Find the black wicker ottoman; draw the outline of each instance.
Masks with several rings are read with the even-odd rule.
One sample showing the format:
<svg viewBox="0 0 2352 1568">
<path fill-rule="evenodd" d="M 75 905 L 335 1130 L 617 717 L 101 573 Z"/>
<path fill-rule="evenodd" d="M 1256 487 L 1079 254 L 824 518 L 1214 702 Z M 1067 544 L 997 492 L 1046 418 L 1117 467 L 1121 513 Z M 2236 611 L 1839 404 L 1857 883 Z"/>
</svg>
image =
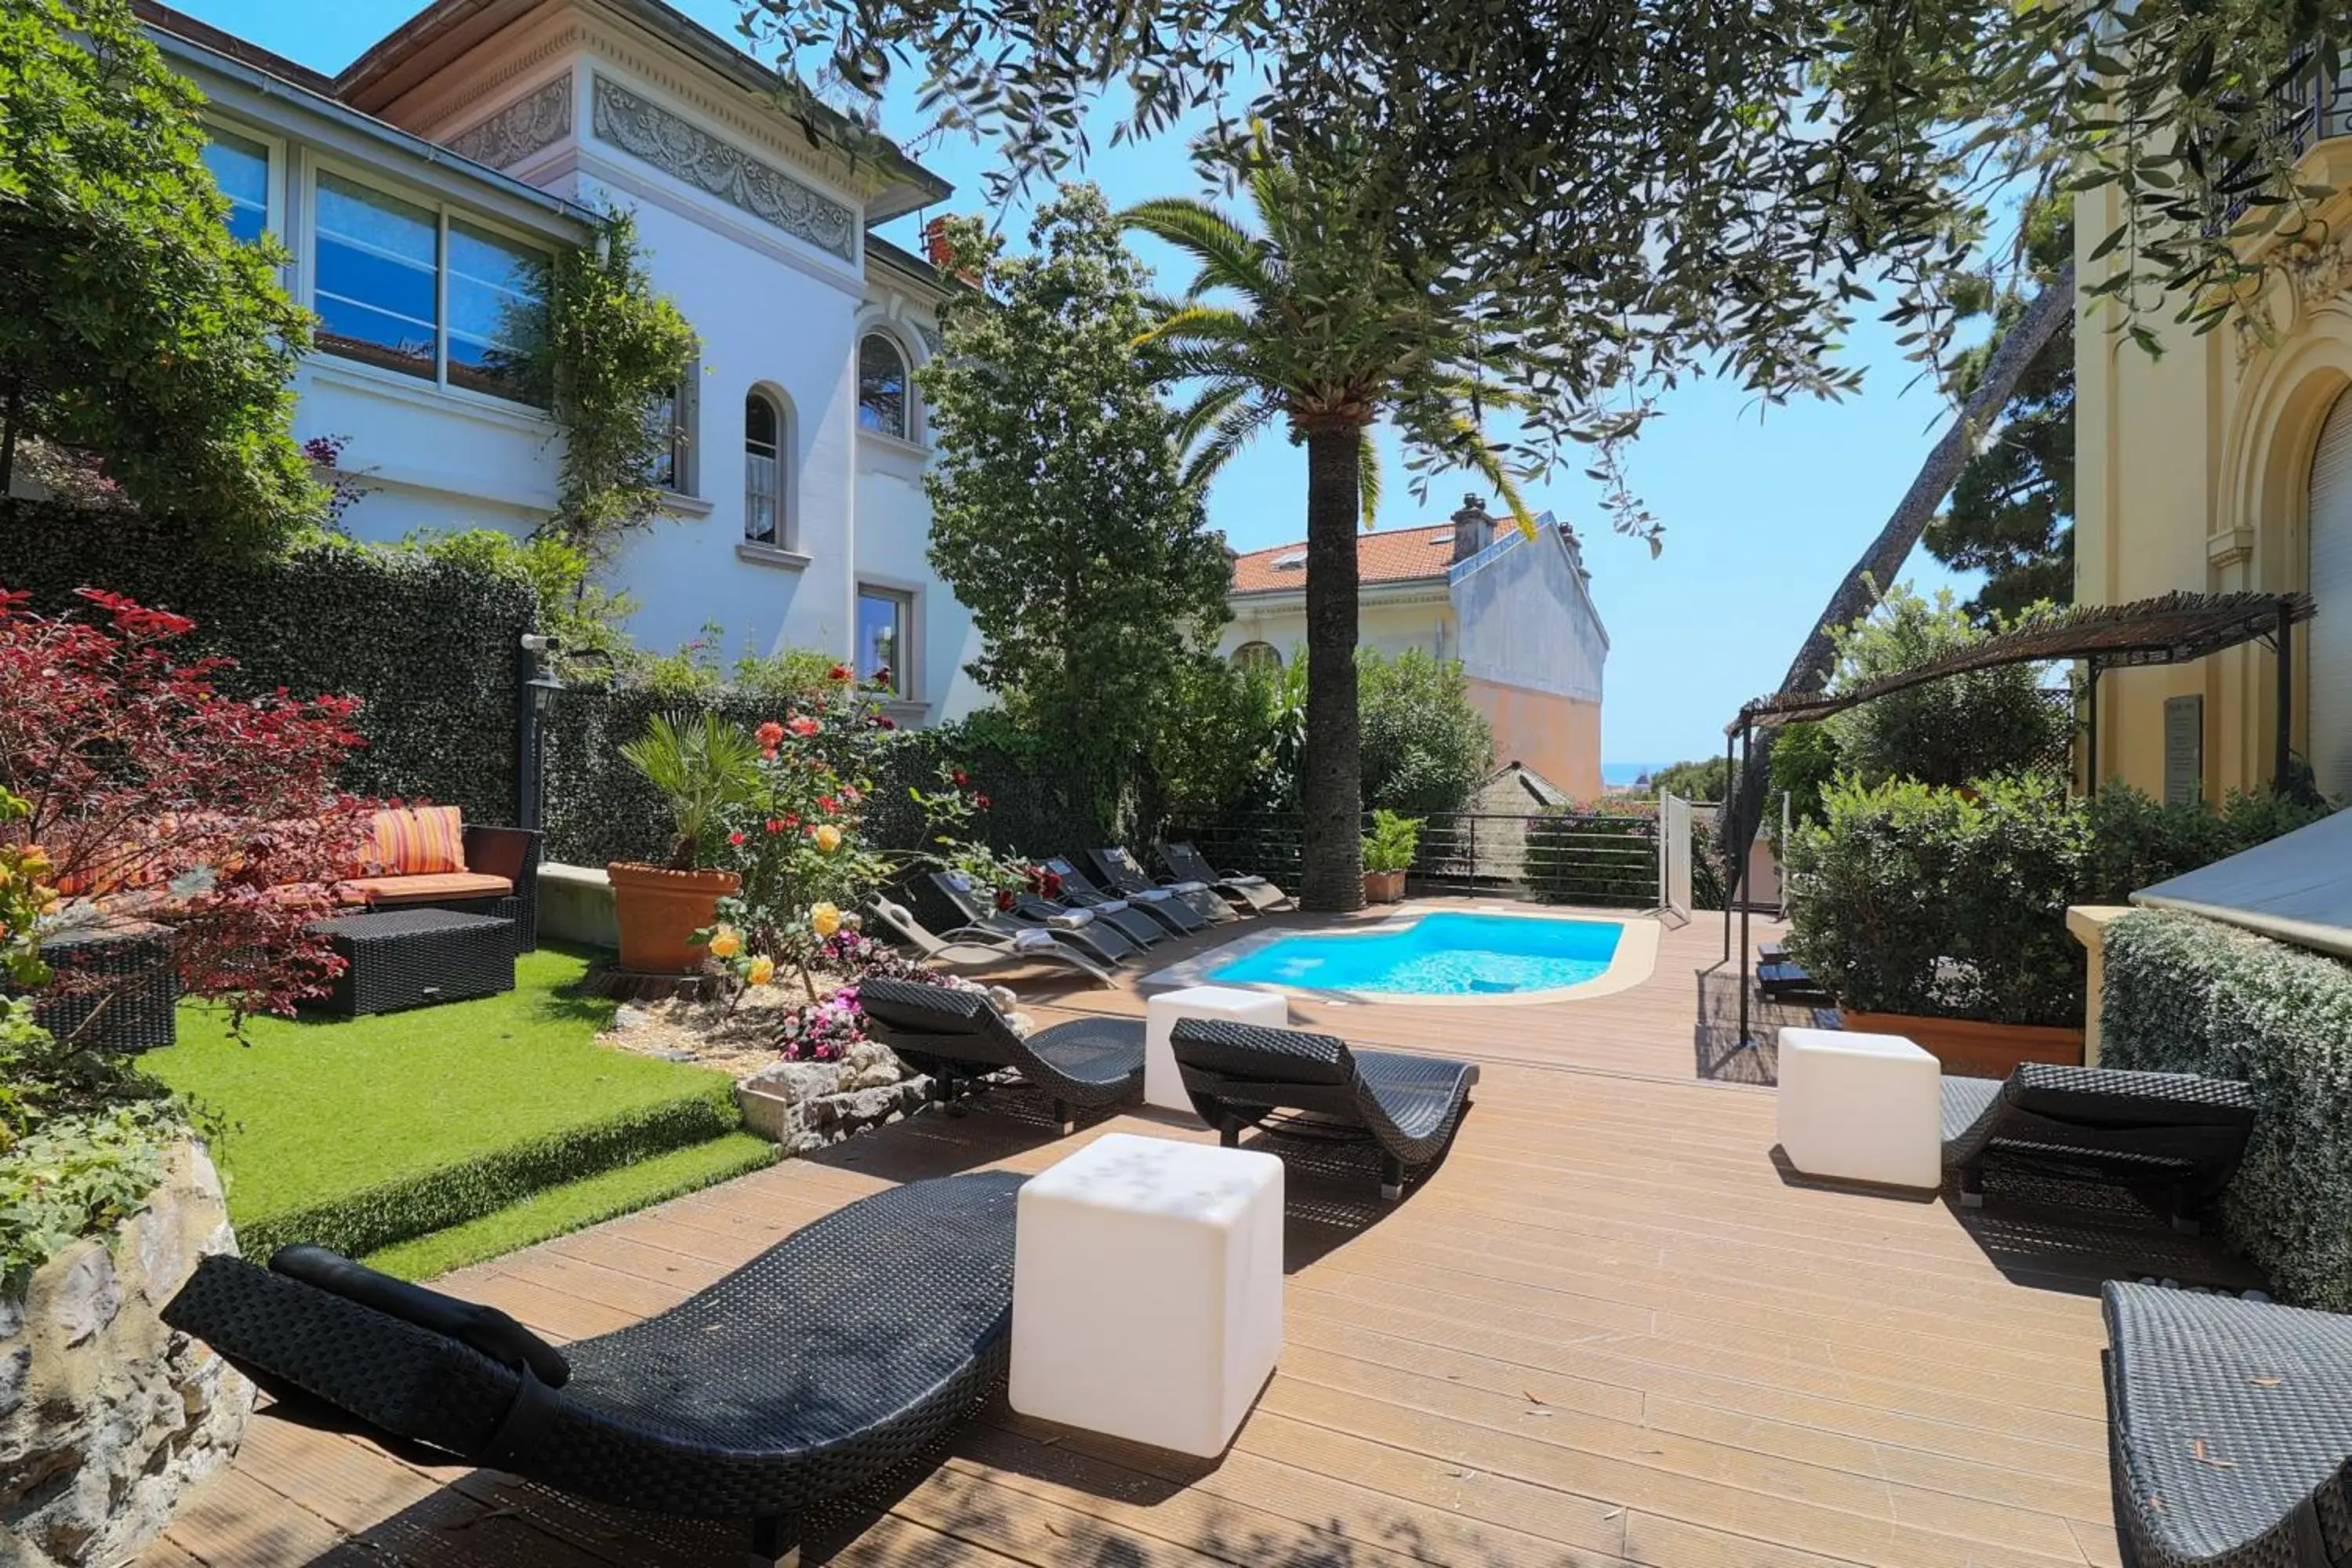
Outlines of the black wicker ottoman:
<svg viewBox="0 0 2352 1568">
<path fill-rule="evenodd" d="M 311 929 L 327 936 L 334 951 L 347 962 L 329 994 L 309 1005 L 317 1010 L 349 1017 L 499 994 L 514 989 L 515 930 L 511 921 L 425 908 L 355 914 L 316 922 Z"/>
<path fill-rule="evenodd" d="M 178 985 L 170 930 L 149 922 L 116 920 L 65 931 L 43 940 L 42 955 L 57 973 L 57 985 L 33 1002 L 33 1020 L 60 1040 L 101 1052 L 138 1052 L 173 1045 Z"/>
</svg>

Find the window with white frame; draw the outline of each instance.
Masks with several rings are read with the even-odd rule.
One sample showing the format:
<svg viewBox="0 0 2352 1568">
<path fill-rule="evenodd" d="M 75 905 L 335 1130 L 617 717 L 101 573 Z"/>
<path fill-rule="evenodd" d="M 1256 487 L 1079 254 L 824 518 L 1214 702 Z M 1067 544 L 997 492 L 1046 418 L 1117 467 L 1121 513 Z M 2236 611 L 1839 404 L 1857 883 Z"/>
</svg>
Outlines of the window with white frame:
<svg viewBox="0 0 2352 1568">
<path fill-rule="evenodd" d="M 858 421 L 862 428 L 901 438 L 911 438 L 909 384 L 907 359 L 898 343 L 885 332 L 868 332 L 860 343 L 858 361 L 859 386 Z"/>
<path fill-rule="evenodd" d="M 204 162 L 228 205 L 227 229 L 236 239 L 247 244 L 257 242 L 270 227 L 271 158 L 268 145 L 219 127 L 206 127 L 207 142 L 203 153 Z"/>
<path fill-rule="evenodd" d="M 656 488 L 688 497 L 698 493 L 693 457 L 696 383 L 694 368 L 690 365 L 677 382 L 648 404 L 646 419 L 652 442 L 652 463 L 648 477 Z"/>
<path fill-rule="evenodd" d="M 902 698 L 911 694 L 908 637 L 912 617 L 912 595 L 905 592 L 861 584 L 858 596 L 856 666 L 860 681 L 880 688 L 887 695 Z"/>
<path fill-rule="evenodd" d="M 782 437 L 785 421 L 778 405 L 767 394 L 754 389 L 746 398 L 744 416 L 745 479 L 744 534 L 748 542 L 782 547 L 788 545 L 784 529 Z"/>
<path fill-rule="evenodd" d="M 523 367 L 528 345 L 544 305 L 545 252 L 491 231 L 478 223 L 391 195 L 329 170 L 318 174 L 313 214 L 312 305 L 320 321 L 317 345 L 326 352 L 373 365 L 514 401 L 534 402 Z"/>
</svg>

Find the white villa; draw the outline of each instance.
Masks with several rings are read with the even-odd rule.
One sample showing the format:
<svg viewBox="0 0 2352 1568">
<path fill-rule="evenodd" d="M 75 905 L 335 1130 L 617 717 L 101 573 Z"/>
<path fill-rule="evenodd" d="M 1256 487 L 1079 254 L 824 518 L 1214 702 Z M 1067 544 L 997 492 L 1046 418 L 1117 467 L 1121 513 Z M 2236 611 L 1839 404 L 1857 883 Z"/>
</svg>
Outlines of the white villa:
<svg viewBox="0 0 2352 1568">
<path fill-rule="evenodd" d="M 1489 719 L 1497 764 L 1516 763 L 1569 796 L 1586 800 L 1601 795 L 1601 711 L 1609 639 L 1595 605 L 1575 531 L 1545 513 L 1530 541 L 1509 520 L 1496 521 L 1475 495 L 1444 524 L 1370 531 L 1359 537 L 1360 645 L 1391 656 L 1411 648 L 1462 664 L 1471 700 Z M 1231 660 L 1285 662 L 1304 650 L 1306 548 L 1295 543 L 1234 556 L 1228 603 L 1233 617 L 1222 633 L 1218 650 Z"/>
<path fill-rule="evenodd" d="M 788 111 L 769 69 L 659 0 L 436 0 L 331 79 L 147 0 L 138 3 L 154 41 L 210 99 L 211 162 L 242 232 L 275 231 L 293 253 L 289 290 L 320 317 L 318 344 L 299 377 L 297 436 L 342 437 L 341 468 L 368 490 L 343 520 L 358 537 L 393 541 L 420 528 L 531 528 L 555 507 L 561 431 L 499 374 L 500 322 L 530 289 L 529 259 L 593 241 L 600 210 L 634 209 L 654 280 L 699 332 L 703 358 L 667 406 L 673 519 L 628 541 L 614 578 L 643 605 L 630 628 L 645 646 L 666 651 L 716 627 L 719 658 L 804 646 L 894 673 L 902 722 L 934 722 L 975 707 L 980 695 L 961 667 L 977 650 L 969 617 L 928 567 L 927 429 L 911 374 L 940 344 L 934 311 L 948 286 L 926 261 L 869 235 L 868 227 L 944 199 L 951 188 L 870 131 L 828 110 Z"/>
</svg>

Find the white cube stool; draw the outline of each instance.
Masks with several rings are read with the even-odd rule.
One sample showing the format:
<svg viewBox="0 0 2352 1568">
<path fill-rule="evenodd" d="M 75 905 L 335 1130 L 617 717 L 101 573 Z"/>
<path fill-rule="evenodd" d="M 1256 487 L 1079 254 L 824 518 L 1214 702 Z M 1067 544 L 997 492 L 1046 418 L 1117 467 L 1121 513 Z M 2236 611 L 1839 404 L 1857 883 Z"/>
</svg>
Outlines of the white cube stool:
<svg viewBox="0 0 2352 1568">
<path fill-rule="evenodd" d="M 1222 1454 L 1278 1359 L 1283 1339 L 1283 1165 L 1273 1154 L 1125 1134 L 1107 1134 L 1025 1184 L 1018 1196 L 1009 1399 L 1014 1409 L 1028 1415 L 1207 1458 Z"/>
<path fill-rule="evenodd" d="M 1190 1112 L 1194 1109 L 1184 1089 L 1170 1041 L 1176 1021 L 1189 1017 L 1223 1019 L 1239 1023 L 1278 1027 L 1288 1026 L 1287 1000 L 1276 993 L 1202 984 L 1151 995 L 1147 1004 L 1145 1101 L 1155 1107 Z"/>
<path fill-rule="evenodd" d="M 1778 1132 L 1780 1143 L 1791 1164 L 1807 1174 L 1917 1188 L 1935 1188 L 1941 1184 L 1940 1065 L 1935 1057 L 1903 1037 L 1787 1026 L 1779 1032 Z"/>
</svg>

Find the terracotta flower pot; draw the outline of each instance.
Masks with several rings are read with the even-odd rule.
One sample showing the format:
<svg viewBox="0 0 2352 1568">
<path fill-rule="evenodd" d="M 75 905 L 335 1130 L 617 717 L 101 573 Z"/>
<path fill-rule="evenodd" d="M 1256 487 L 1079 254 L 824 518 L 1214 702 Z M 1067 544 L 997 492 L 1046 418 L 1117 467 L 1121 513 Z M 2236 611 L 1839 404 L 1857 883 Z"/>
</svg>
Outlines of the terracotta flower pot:
<svg viewBox="0 0 2352 1568">
<path fill-rule="evenodd" d="M 1365 898 L 1368 903 L 1394 903 L 1402 900 L 1406 872 L 1401 869 L 1380 871 L 1367 871 L 1364 875 Z"/>
<path fill-rule="evenodd" d="M 642 863 L 608 863 L 607 873 L 614 892 L 622 968 L 642 973 L 690 974 L 699 970 L 708 949 L 691 941 L 693 933 L 713 924 L 718 899 L 738 890 L 740 878 L 730 870 L 680 871 Z"/>
</svg>

